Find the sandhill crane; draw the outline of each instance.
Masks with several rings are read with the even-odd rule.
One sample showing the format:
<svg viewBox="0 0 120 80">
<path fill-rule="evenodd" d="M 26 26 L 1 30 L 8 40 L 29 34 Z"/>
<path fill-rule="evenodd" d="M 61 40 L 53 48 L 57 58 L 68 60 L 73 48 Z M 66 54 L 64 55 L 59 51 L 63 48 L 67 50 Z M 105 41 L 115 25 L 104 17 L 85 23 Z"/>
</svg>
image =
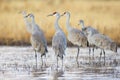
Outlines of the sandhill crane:
<svg viewBox="0 0 120 80">
<path fill-rule="evenodd" d="M 99 33 L 95 34 L 92 35 L 92 31 L 91 30 L 87 30 L 88 35 L 88 39 L 91 43 L 100 48 L 102 49 L 100 50 L 103 50 L 104 56 L 104 66 L 105 64 L 105 51 L 104 50 L 107 49 L 112 51 L 117 52 L 117 46 L 115 42 L 114 42 L 107 36 Z M 102 51 L 101 51 L 100 56 L 100 61 L 101 59 Z"/>
<path fill-rule="evenodd" d="M 84 26 L 84 22 L 85 21 L 81 20 L 79 21 L 79 25 L 83 26 L 82 27 L 82 30 L 86 36 L 87 37 L 88 36 L 87 31 L 87 30 L 91 30 L 93 36 L 94 33 L 95 34 L 99 33 L 96 29 L 90 26 L 86 26 L 88 27 Z M 90 53 L 91 51 L 90 46 L 93 46 L 93 50 L 92 48 L 93 52 L 93 58 L 94 56 L 94 47 L 95 47 L 88 39 L 89 45 L 89 55 L 90 57 Z"/>
<path fill-rule="evenodd" d="M 27 16 L 27 15 L 26 11 L 22 11 L 18 13 L 22 13 L 26 27 L 27 30 L 30 34 L 32 31 L 32 27 L 31 23 L 26 16 Z"/>
<path fill-rule="evenodd" d="M 22 11 L 18 13 L 22 13 L 26 27 L 27 31 L 31 34 L 32 30 L 32 25 L 30 20 L 28 20 L 30 19 L 25 16 L 29 15 L 25 12 L 27 11 Z M 37 26 L 36 27 L 39 31 L 39 27 Z"/>
<path fill-rule="evenodd" d="M 67 19 L 66 17 L 66 26 L 68 33 L 68 40 L 73 44 L 78 46 L 78 53 L 77 54 L 76 61 L 78 62 L 79 53 L 80 49 L 79 47 L 83 46 L 81 47 L 87 47 L 87 39 L 83 32 L 82 31 L 72 27 L 69 22 L 70 18 L 70 13 L 69 12 L 65 12 L 61 15 L 64 16 L 62 15 L 66 15 Z M 79 67 L 79 64 L 77 62 L 78 65 Z"/>
<path fill-rule="evenodd" d="M 50 16 L 56 16 L 55 24 L 54 24 L 56 32 L 55 33 L 52 40 L 52 47 L 54 51 L 57 58 L 57 69 L 58 67 L 58 58 L 59 56 L 62 61 L 62 69 L 63 67 L 63 55 L 65 55 L 65 52 L 67 45 L 66 37 L 64 33 L 60 27 L 58 23 L 58 22 L 60 18 L 60 14 L 58 12 L 54 12 L 54 13 L 47 15 Z"/>
<path fill-rule="evenodd" d="M 92 31 L 92 35 L 98 33 L 99 33 L 96 29 L 90 26 L 86 26 L 88 27 L 84 26 L 84 21 L 82 20 L 80 20 L 79 23 L 82 27 L 82 29 L 86 35 L 87 36 L 86 28 L 87 29 L 88 29 Z"/>
<path fill-rule="evenodd" d="M 44 33 L 43 32 L 35 22 L 34 17 L 35 16 L 31 13 L 30 15 L 29 13 L 26 17 L 30 18 L 31 20 L 32 31 L 31 34 L 31 43 L 33 48 L 35 52 L 36 64 L 36 69 L 37 67 L 37 55 L 36 51 L 41 53 L 41 57 L 42 63 L 41 68 L 43 65 L 43 61 L 42 57 L 47 55 L 45 54 L 48 52 L 47 47 L 47 42 L 44 36 Z"/>
</svg>

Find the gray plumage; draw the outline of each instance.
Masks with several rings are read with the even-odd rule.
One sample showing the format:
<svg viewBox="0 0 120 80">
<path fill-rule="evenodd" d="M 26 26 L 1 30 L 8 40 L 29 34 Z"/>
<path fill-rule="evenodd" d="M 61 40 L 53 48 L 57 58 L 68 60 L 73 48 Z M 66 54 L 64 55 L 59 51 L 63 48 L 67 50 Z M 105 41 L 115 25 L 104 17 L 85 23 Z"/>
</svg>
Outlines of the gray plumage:
<svg viewBox="0 0 120 80">
<path fill-rule="evenodd" d="M 84 25 L 84 21 L 82 20 L 80 20 L 79 23 L 82 27 L 82 30 L 86 36 L 87 37 L 88 36 L 88 32 L 86 31 L 91 31 L 91 35 L 93 35 L 99 33 L 97 30 L 90 26 L 85 27 Z M 89 44 L 94 45 L 89 41 L 88 40 Z"/>
<path fill-rule="evenodd" d="M 30 18 L 31 22 L 30 23 L 32 27 L 31 32 L 31 39 L 30 39 L 32 46 L 35 51 L 36 62 L 36 69 L 37 67 L 37 53 L 36 52 L 39 52 L 41 55 L 41 59 L 43 55 L 46 56 L 47 51 L 48 53 L 47 46 L 47 42 L 44 36 L 44 33 L 43 32 L 35 22 L 34 17 L 34 15 L 33 14 L 29 14 L 25 17 Z M 42 60 L 42 67 L 43 65 L 43 58 Z"/>
<path fill-rule="evenodd" d="M 26 11 L 23 11 L 19 13 L 22 13 L 26 27 L 27 31 L 31 34 L 32 32 L 32 26 L 31 22 L 27 16 L 26 18 L 27 14 Z M 39 27 L 40 26 L 36 26 L 37 29 L 40 30 Z"/>
<path fill-rule="evenodd" d="M 88 40 L 92 42 L 90 43 L 92 43 L 98 47 L 102 49 L 106 49 L 111 50 L 115 52 L 116 52 L 116 47 L 117 47 L 115 42 L 114 42 L 107 36 L 99 33 L 97 34 L 91 35 L 92 33 L 88 31 L 89 36 L 88 34 Z"/>
<path fill-rule="evenodd" d="M 84 26 L 84 21 L 82 20 L 80 20 L 79 23 L 80 24 L 82 28 L 82 32 L 87 36 L 85 37 L 88 37 L 88 33 L 87 32 L 89 29 L 92 33 L 92 35 L 95 34 L 99 33 L 96 29 L 90 26 L 86 26 L 88 27 Z M 94 56 L 94 49 L 96 46 L 95 45 L 91 43 L 92 42 L 88 40 L 89 45 L 89 58 L 90 56 L 91 49 L 93 50 L 93 58 Z M 93 48 L 90 48 L 92 45 Z"/>
<path fill-rule="evenodd" d="M 72 27 L 71 26 L 69 22 L 70 18 L 70 13 L 69 12 L 65 12 L 61 15 L 64 16 L 62 15 L 66 15 L 67 19 L 66 17 L 66 26 L 68 33 L 68 40 L 73 44 L 78 46 L 78 51 L 76 60 L 78 61 L 79 51 L 79 47 L 83 46 L 81 47 L 87 47 L 87 39 L 85 35 L 82 31 Z"/>
<path fill-rule="evenodd" d="M 87 32 L 88 32 L 88 37 L 87 37 L 90 42 L 96 46 L 100 48 L 101 48 L 100 59 L 101 60 L 102 51 L 103 49 L 104 56 L 104 66 L 105 64 L 105 51 L 104 50 L 110 50 L 116 52 L 117 52 L 117 46 L 115 42 L 111 40 L 108 36 L 101 34 L 100 33 L 92 35 L 92 33 L 89 29 Z"/>
<path fill-rule="evenodd" d="M 58 65 L 58 58 L 59 56 L 62 60 L 62 68 L 63 66 L 63 55 L 65 55 L 65 52 L 67 45 L 66 37 L 64 33 L 60 27 L 58 23 L 58 22 L 60 18 L 60 14 L 57 12 L 53 12 L 55 13 L 48 15 L 51 16 L 56 16 L 55 26 L 54 24 L 56 32 L 55 33 L 52 40 L 52 47 L 54 51 L 56 56 L 57 56 L 57 67 Z"/>
<path fill-rule="evenodd" d="M 86 27 L 85 28 L 83 20 L 80 20 L 80 23 L 82 27 L 83 32 L 85 33 L 88 39 L 88 41 L 90 44 L 94 44 L 98 47 L 103 48 L 101 49 L 109 49 L 110 50 L 110 46 L 108 46 L 109 43 L 109 45 L 114 43 L 108 36 L 101 34 L 95 29 L 90 26 Z M 114 48 L 113 51 L 115 51 Z M 103 45 L 103 43 L 104 43 L 104 44 Z M 109 47 L 109 48 L 108 48 L 108 47 Z"/>
<path fill-rule="evenodd" d="M 87 47 L 87 39 L 82 31 L 78 30 L 79 29 L 72 28 L 72 29 L 68 31 L 68 40 L 75 45 L 85 47 Z"/>
<path fill-rule="evenodd" d="M 27 30 L 30 34 L 32 31 L 32 27 L 31 23 L 26 16 L 27 16 L 27 15 L 26 11 L 23 11 L 19 13 L 22 13 L 26 27 Z"/>
<path fill-rule="evenodd" d="M 80 23 L 82 27 L 82 31 L 86 34 L 89 44 L 93 46 L 95 45 L 97 47 L 101 48 L 100 58 L 101 60 L 102 50 L 104 54 L 104 62 L 105 60 L 105 51 L 104 50 L 106 49 L 111 50 L 115 52 L 117 51 L 117 47 L 116 43 L 111 40 L 108 36 L 101 34 L 95 29 L 90 26 L 86 27 L 84 26 L 84 22 L 85 21 L 81 20 L 78 22 Z"/>
<path fill-rule="evenodd" d="M 55 35 L 53 37 L 52 42 L 52 46 L 57 56 L 58 56 L 62 59 L 63 59 L 63 55 L 65 55 L 66 44 L 66 40 L 64 36 L 65 36 L 63 32 L 61 31 L 56 31 Z"/>
</svg>

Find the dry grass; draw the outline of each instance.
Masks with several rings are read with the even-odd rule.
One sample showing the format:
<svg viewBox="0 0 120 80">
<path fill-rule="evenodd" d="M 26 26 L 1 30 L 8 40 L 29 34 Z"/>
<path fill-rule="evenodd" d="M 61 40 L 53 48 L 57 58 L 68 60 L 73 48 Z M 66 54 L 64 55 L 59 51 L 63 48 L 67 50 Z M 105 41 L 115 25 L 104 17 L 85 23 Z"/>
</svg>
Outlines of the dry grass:
<svg viewBox="0 0 120 80">
<path fill-rule="evenodd" d="M 74 0 L 68 0 L 63 2 L 65 3 L 63 3 L 58 0 L 53 1 L 53 2 L 50 0 L 32 0 L 20 1 L 22 0 L 17 1 L 13 0 L 14 1 L 1 1 L 0 4 L 0 12 L 1 10 L 0 17 L 0 44 L 5 44 L 9 45 L 14 44 L 22 44 L 27 43 L 28 45 L 30 41 L 29 40 L 30 35 L 29 34 L 26 30 L 22 15 L 20 14 L 18 14 L 18 12 L 23 10 L 27 10 L 27 12 L 32 13 L 30 12 L 34 13 L 36 22 L 38 23 L 40 27 L 44 30 L 48 43 L 51 43 L 52 36 L 54 33 L 54 23 L 55 17 L 45 17 L 50 13 L 51 13 L 55 11 L 62 13 L 65 11 L 69 11 L 71 14 L 71 25 L 77 28 L 81 29 L 81 27 L 77 25 L 79 20 L 82 19 L 85 21 L 85 25 L 87 26 L 90 25 L 98 29 L 100 32 L 109 36 L 118 43 L 120 44 L 120 5 L 120 1 L 92 1 L 86 0 L 88 1 Z M 60 24 L 62 28 L 66 33 L 67 34 L 65 26 L 65 22 L 66 18 L 65 16 L 60 19 Z"/>
</svg>

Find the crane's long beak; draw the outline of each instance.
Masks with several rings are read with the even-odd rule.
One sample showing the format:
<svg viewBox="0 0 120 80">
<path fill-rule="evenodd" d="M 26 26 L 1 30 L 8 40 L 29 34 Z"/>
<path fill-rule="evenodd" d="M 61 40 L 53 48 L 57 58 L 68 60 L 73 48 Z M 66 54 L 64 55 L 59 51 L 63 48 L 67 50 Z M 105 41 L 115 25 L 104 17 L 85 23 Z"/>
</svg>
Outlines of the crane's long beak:
<svg viewBox="0 0 120 80">
<path fill-rule="evenodd" d="M 63 16 L 66 14 L 64 13 L 62 14 L 60 15 Z"/>
<path fill-rule="evenodd" d="M 29 14 L 24 17 L 26 18 L 31 14 Z"/>
<path fill-rule="evenodd" d="M 20 14 L 22 13 L 26 13 L 26 11 L 24 10 L 22 11 L 17 12 Z"/>
<path fill-rule="evenodd" d="M 55 14 L 50 14 L 48 15 L 47 16 L 47 17 L 52 16 Z"/>
</svg>

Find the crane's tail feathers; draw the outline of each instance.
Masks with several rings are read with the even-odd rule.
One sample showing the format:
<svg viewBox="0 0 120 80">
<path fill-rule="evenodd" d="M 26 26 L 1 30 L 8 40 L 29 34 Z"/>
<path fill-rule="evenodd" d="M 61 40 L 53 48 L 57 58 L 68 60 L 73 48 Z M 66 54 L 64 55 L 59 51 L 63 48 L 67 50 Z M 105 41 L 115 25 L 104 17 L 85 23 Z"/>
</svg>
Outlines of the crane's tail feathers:
<svg viewBox="0 0 120 80">
<path fill-rule="evenodd" d="M 58 56 L 61 58 L 59 59 L 63 59 L 63 54 L 59 53 L 58 52 Z"/>
<path fill-rule="evenodd" d="M 87 47 L 90 47 L 90 45 L 88 41 L 87 42 Z"/>
<path fill-rule="evenodd" d="M 45 55 L 46 55 L 46 53 L 42 53 L 44 54 L 41 54 L 41 57 Z"/>
<path fill-rule="evenodd" d="M 87 28 L 85 26 L 83 29 L 82 27 L 82 31 L 86 31 Z"/>
<path fill-rule="evenodd" d="M 64 54 L 65 56 L 65 51 L 63 46 L 60 44 L 58 45 L 60 46 L 53 46 L 53 48 L 55 52 L 56 55 L 62 59 L 63 59 Z"/>
<path fill-rule="evenodd" d="M 118 52 L 118 48 L 116 44 L 116 52 Z"/>
<path fill-rule="evenodd" d="M 59 46 L 59 50 L 58 55 L 62 60 L 63 58 L 63 57 L 65 54 L 64 48 L 61 46 Z"/>
<path fill-rule="evenodd" d="M 46 48 L 45 47 L 45 52 L 48 53 L 48 49 Z"/>
</svg>

